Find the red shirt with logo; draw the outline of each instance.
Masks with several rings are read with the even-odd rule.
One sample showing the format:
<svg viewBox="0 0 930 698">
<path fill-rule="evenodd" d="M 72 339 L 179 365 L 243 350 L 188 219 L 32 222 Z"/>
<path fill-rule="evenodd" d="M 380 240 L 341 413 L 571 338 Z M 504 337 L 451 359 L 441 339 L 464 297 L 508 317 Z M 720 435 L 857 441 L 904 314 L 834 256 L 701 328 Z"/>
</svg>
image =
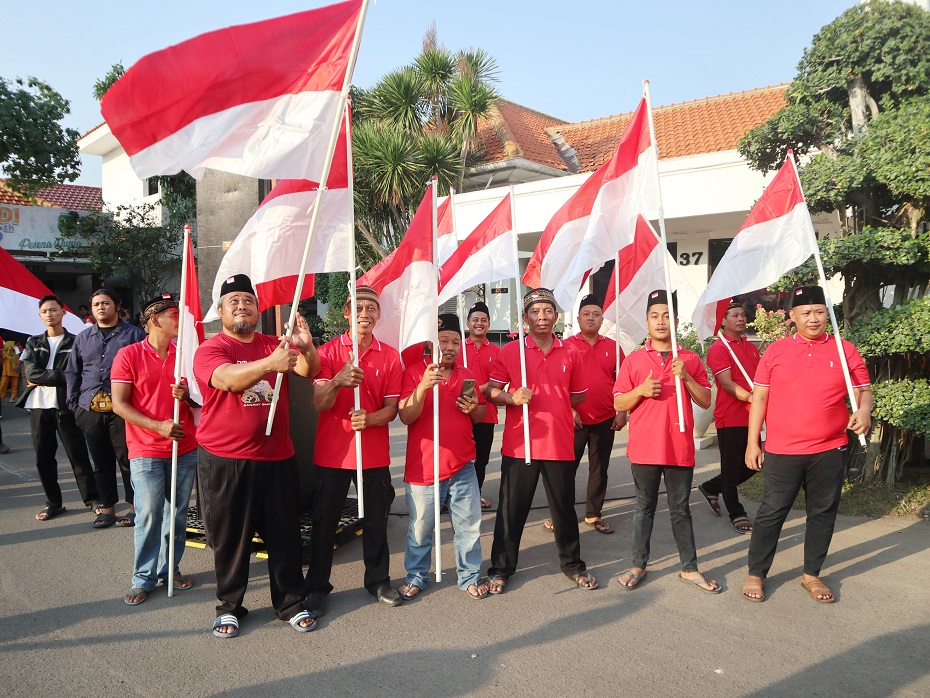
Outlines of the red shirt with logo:
<svg viewBox="0 0 930 698">
<path fill-rule="evenodd" d="M 531 459 L 574 461 L 574 422 L 570 400 L 572 395 L 586 393 L 588 388 L 580 355 L 575 348 L 554 337 L 549 352 L 545 355 L 536 345 L 531 336 L 527 335 L 524 340 L 526 359 L 527 387 L 535 393 L 528 406 Z M 512 342 L 503 347 L 493 365 L 489 380 L 508 385 L 510 393 L 522 386 L 519 342 Z M 502 455 L 520 459 L 525 458 L 523 420 L 523 405 L 507 405 L 502 447 Z"/>
<path fill-rule="evenodd" d="M 167 355 L 164 361 L 146 339 L 140 342 L 123 347 L 115 356 L 111 370 L 111 383 L 122 383 L 132 385 L 130 404 L 145 416 L 158 421 L 173 419 L 175 401 L 171 393 L 171 385 L 175 382 L 174 373 L 176 357 L 176 347 L 173 341 L 169 344 Z M 136 426 L 126 421 L 126 441 L 130 459 L 147 457 L 152 458 L 171 458 L 173 441 L 153 431 Z M 180 404 L 179 419 L 186 435 L 178 443 L 179 456 L 197 449 L 197 432 L 190 406 L 183 400 Z"/>
<path fill-rule="evenodd" d="M 221 332 L 208 340 L 198 348 L 194 358 L 194 374 L 200 386 L 204 402 L 198 432 L 199 444 L 213 455 L 223 458 L 262 461 L 280 461 L 292 457 L 295 452 L 290 436 L 288 390 L 288 380 L 283 380 L 270 437 L 264 435 L 277 373 L 269 372 L 256 384 L 241 392 L 224 391 L 212 386 L 211 381 L 215 370 L 225 364 L 243 364 L 265 359 L 278 347 L 280 340 L 269 335 L 255 333 L 251 342 L 245 342 Z"/>
<path fill-rule="evenodd" d="M 775 342 L 766 349 L 759 364 L 754 380 L 757 386 L 769 387 L 765 419 L 767 435 L 765 446 L 766 452 L 783 455 L 795 455 L 819 453 L 847 445 L 846 428 L 850 415 L 846 402 L 847 390 L 835 339 L 828 332 L 810 342 L 797 334 Z M 854 388 L 865 388 L 871 384 L 868 371 L 855 345 L 844 340 L 842 343 Z"/>
<path fill-rule="evenodd" d="M 613 407 L 613 386 L 617 377 L 616 366 L 616 353 L 618 349 L 615 341 L 600 334 L 593 345 L 588 342 L 580 332 L 564 341 L 576 348 L 581 355 L 588 386 L 587 399 L 576 408 L 583 425 L 598 424 L 617 415 Z M 625 357 L 621 348 L 620 353 L 621 364 Z"/>
<path fill-rule="evenodd" d="M 502 349 L 491 341 L 485 341 L 479 348 L 470 337 L 465 339 L 465 352 L 468 362 L 468 369 L 473 372 L 479 387 L 488 382 L 493 362 Z M 481 423 L 490 424 L 499 424 L 498 406 L 487 402 L 487 412 Z M 461 353 L 456 361 L 456 365 L 465 366 Z"/>
<path fill-rule="evenodd" d="M 351 427 L 350 413 L 354 408 L 354 389 L 341 388 L 331 409 L 319 413 L 315 444 L 314 463 L 322 467 L 356 470 L 355 432 Z M 401 397 L 402 371 L 400 356 L 396 350 L 373 337 L 370 345 L 361 355 L 356 365 L 365 373 L 360 386 L 360 409 L 370 413 L 383 409 L 385 399 Z M 314 380 L 315 384 L 332 380 L 349 360 L 352 344 L 348 331 L 319 348 L 320 371 Z M 388 425 L 367 427 L 362 432 L 363 469 L 390 466 L 389 429 Z"/>
<path fill-rule="evenodd" d="M 440 427 L 439 452 L 440 481 L 447 480 L 475 458 L 476 450 L 472 430 L 472 419 L 456 406 L 465 379 L 476 379 L 474 374 L 468 369 L 456 366 L 452 371 L 450 377 L 439 384 L 439 423 Z M 432 485 L 434 480 L 433 417 L 433 389 L 426 391 L 421 416 L 407 427 L 408 431 L 405 472 L 405 481 L 413 485 Z M 400 400 L 405 399 L 415 391 L 424 374 L 427 364 L 423 361 L 404 370 Z M 484 395 L 476 388 L 479 404 L 485 404 Z"/>
<path fill-rule="evenodd" d="M 661 390 L 657 397 L 640 399 L 639 403 L 630 411 L 627 455 L 631 462 L 642 465 L 663 465 L 695 467 L 695 450 L 693 436 L 694 421 L 691 399 L 682 383 L 684 427 L 683 433 L 679 426 L 675 380 L 671 370 L 672 358 L 671 351 L 663 361 L 662 353 L 652 348 L 651 339 L 646 341 L 645 347 L 634 352 L 623 362 L 614 389 L 614 395 L 625 394 L 633 391 L 646 380 L 651 370 L 653 378 L 661 380 Z M 697 354 L 679 346 L 678 355 L 684 362 L 686 371 L 702 386 L 711 390 L 705 367 Z"/>
<path fill-rule="evenodd" d="M 757 348 L 745 336 L 735 339 L 730 338 L 721 332 L 720 337 L 712 342 L 707 354 L 707 364 L 714 376 L 729 369 L 732 382 L 752 393 L 751 388 L 727 347 L 729 346 L 748 375 L 753 379 L 761 357 Z M 718 387 L 714 412 L 715 424 L 717 428 L 748 426 L 748 419 L 750 403 L 738 399 L 726 391 Z"/>
</svg>

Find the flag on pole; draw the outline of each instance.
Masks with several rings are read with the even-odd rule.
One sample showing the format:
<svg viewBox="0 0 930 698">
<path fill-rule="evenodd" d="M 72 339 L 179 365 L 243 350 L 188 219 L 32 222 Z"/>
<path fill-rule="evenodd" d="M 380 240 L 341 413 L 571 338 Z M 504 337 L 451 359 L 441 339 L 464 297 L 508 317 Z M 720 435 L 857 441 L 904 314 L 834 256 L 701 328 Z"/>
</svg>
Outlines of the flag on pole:
<svg viewBox="0 0 930 698">
<path fill-rule="evenodd" d="M 692 321 L 700 338 L 704 339 L 715 334 L 721 323 L 726 304 L 732 297 L 765 288 L 774 283 L 786 272 L 798 266 L 817 252 L 816 236 L 806 204 L 791 154 L 756 203 L 715 270 L 699 300 L 692 317 Z"/>
<path fill-rule="evenodd" d="M 513 231 L 510 194 L 507 194 L 485 219 L 462 242 L 448 260 L 439 269 L 439 300 L 440 304 L 478 284 L 513 278 L 515 266 L 513 254 L 514 247 L 512 239 Z"/>
<path fill-rule="evenodd" d="M 401 243 L 390 255 L 373 267 L 358 280 L 358 284 L 372 286 L 380 296 L 381 315 L 376 333 L 380 339 L 398 350 L 407 365 L 412 354 L 404 355 L 404 350 L 426 341 L 434 341 L 437 333 L 438 302 L 436 276 L 432 254 L 433 231 L 432 191 L 428 188 Z M 417 360 L 423 353 L 416 353 Z"/>
<path fill-rule="evenodd" d="M 178 351 L 182 357 L 181 376 L 186 378 L 191 398 L 199 404 L 203 403 L 201 392 L 198 382 L 194 379 L 193 364 L 195 352 L 205 340 L 196 268 L 193 251 L 193 243 L 188 235 L 185 253 L 187 255 L 186 278 L 182 281 L 186 286 L 184 307 L 180 308 L 180 322 L 184 324 L 183 345 L 178 347 Z M 195 410 L 195 419 L 199 422 L 199 410 Z"/>
<path fill-rule="evenodd" d="M 616 256 L 618 250 L 633 242 L 637 215 L 659 208 L 657 185 L 657 160 L 649 132 L 646 102 L 642 100 L 625 129 L 614 156 L 591 175 L 579 189 L 555 214 L 544 231 L 524 274 L 523 283 L 528 286 L 552 288 L 560 308 L 571 308 L 585 276 Z"/>
<path fill-rule="evenodd" d="M 457 242 L 453 224 L 452 205 L 453 199 L 451 195 L 438 205 L 437 214 L 437 246 L 436 251 L 437 259 L 437 263 L 441 265 L 454 253 L 457 247 Z"/>
<path fill-rule="evenodd" d="M 143 57 L 116 82 L 101 100 L 101 111 L 112 132 L 128 154 L 135 173 L 141 178 L 174 174 L 184 169 L 199 180 L 206 167 L 258 178 L 320 178 L 327 150 L 326 139 L 311 137 L 326 130 L 340 117 L 341 95 L 362 6 L 361 0 L 350 1 L 273 19 L 214 31 Z"/>
<path fill-rule="evenodd" d="M 41 281 L 4 249 L 0 247 L 0 326 L 11 331 L 32 335 L 43 333 L 48 329 L 39 317 L 38 301 L 44 296 L 53 294 Z M 77 334 L 89 327 L 84 322 L 66 307 L 62 322 L 63 327 L 73 334 Z"/>
</svg>

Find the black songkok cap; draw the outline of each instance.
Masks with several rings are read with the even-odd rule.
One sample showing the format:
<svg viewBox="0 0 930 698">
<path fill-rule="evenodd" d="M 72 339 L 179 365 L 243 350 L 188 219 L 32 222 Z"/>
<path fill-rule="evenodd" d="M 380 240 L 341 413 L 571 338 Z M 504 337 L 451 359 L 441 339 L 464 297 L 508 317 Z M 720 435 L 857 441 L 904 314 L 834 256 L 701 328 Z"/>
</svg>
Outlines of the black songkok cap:
<svg viewBox="0 0 930 698">
<path fill-rule="evenodd" d="M 668 296 L 666 290 L 662 289 L 652 291 L 648 294 L 647 303 L 647 312 L 652 305 L 668 305 Z M 677 313 L 677 292 L 672 292 L 672 304 L 673 308 Z"/>
<path fill-rule="evenodd" d="M 823 289 L 819 286 L 805 286 L 797 288 L 793 291 L 791 299 L 791 308 L 803 305 L 826 305 L 825 295 Z"/>
<path fill-rule="evenodd" d="M 588 294 L 582 298 L 580 303 L 579 310 L 580 312 L 580 309 L 590 305 L 596 306 L 600 309 L 602 309 L 602 305 L 593 294 Z"/>
<path fill-rule="evenodd" d="M 443 313 L 438 316 L 438 332 L 442 332 L 446 331 L 455 332 L 461 335 L 461 327 L 457 315 L 450 313 Z"/>
<path fill-rule="evenodd" d="M 220 290 L 220 298 L 230 293 L 237 292 L 246 292 L 257 297 L 255 290 L 249 277 L 244 274 L 237 274 L 227 278 L 223 283 Z"/>
<path fill-rule="evenodd" d="M 551 290 L 544 288 L 538 288 L 528 292 L 524 297 L 523 302 L 523 313 L 527 312 L 528 308 L 532 305 L 539 302 L 545 302 L 551 304 L 554 309 L 558 312 L 558 307 L 555 301 L 554 295 Z"/>
<path fill-rule="evenodd" d="M 144 304 L 142 312 L 144 320 L 147 321 L 152 316 L 170 308 L 178 308 L 179 304 L 175 297 L 169 293 L 160 293 L 148 301 Z"/>
<path fill-rule="evenodd" d="M 489 308 L 484 302 L 478 301 L 472 305 L 468 311 L 467 318 L 470 319 L 471 315 L 476 312 L 482 312 L 486 314 L 490 318 Z"/>
</svg>

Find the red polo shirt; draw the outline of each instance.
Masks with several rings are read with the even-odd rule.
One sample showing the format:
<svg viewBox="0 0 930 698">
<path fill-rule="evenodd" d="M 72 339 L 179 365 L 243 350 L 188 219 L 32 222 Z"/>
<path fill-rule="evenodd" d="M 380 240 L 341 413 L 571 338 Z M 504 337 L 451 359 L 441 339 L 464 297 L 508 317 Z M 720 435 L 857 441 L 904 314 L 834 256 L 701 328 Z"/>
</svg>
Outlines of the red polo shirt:
<svg viewBox="0 0 930 698">
<path fill-rule="evenodd" d="M 674 376 L 671 371 L 672 353 L 663 361 L 661 353 L 653 349 L 650 340 L 646 341 L 645 347 L 634 352 L 623 362 L 614 389 L 614 395 L 629 393 L 643 383 L 651 370 L 653 378 L 661 380 L 660 394 L 653 398 L 642 398 L 630 412 L 627 455 L 632 463 L 644 465 L 665 465 L 695 467 L 695 450 L 693 436 L 694 421 L 691 400 L 682 384 L 685 429 L 682 433 L 679 427 Z M 710 385 L 704 365 L 696 354 L 679 346 L 678 355 L 684 362 L 686 371 L 701 385 L 710 390 Z"/>
<path fill-rule="evenodd" d="M 470 370 L 462 367 L 455 367 L 450 376 L 439 385 L 439 408 L 440 442 L 439 455 L 440 481 L 446 480 L 475 459 L 476 451 L 472 430 L 472 419 L 457 408 L 455 403 L 461 394 L 463 379 L 476 377 Z M 413 485 L 433 485 L 433 389 L 426 391 L 421 416 L 407 427 L 408 431 L 405 472 L 405 481 Z M 413 393 L 423 376 L 427 365 L 426 360 L 405 370 L 402 383 L 401 400 L 405 399 Z M 479 404 L 485 403 L 482 393 L 477 392 Z"/>
<path fill-rule="evenodd" d="M 707 353 L 707 364 L 714 376 L 729 369 L 734 383 L 750 392 L 751 388 L 724 342 L 727 343 L 752 380 L 761 358 L 758 349 L 744 336 L 733 340 L 721 332 L 722 339 L 714 339 Z M 718 386 L 714 414 L 716 428 L 733 427 L 747 427 L 750 403 L 738 399 Z"/>
<path fill-rule="evenodd" d="M 797 334 L 774 343 L 767 348 L 759 364 L 754 380 L 756 385 L 770 388 L 765 418 L 767 434 L 766 451 L 774 454 L 793 455 L 820 453 L 847 444 L 846 426 L 850 416 L 846 402 L 847 392 L 835 339 L 827 332 L 819 338 L 809 342 Z M 844 340 L 843 346 L 853 386 L 859 388 L 869 387 L 870 383 L 868 371 L 859 353 L 853 344 Z"/>
<path fill-rule="evenodd" d="M 580 355 L 575 348 L 555 337 L 548 353 L 544 354 L 536 345 L 531 336 L 527 335 L 525 339 L 527 386 L 535 393 L 528 406 L 532 459 L 574 461 L 574 423 L 570 401 L 571 395 L 588 392 Z M 493 365 L 489 380 L 510 386 L 510 392 L 522 386 L 519 342 L 512 342 L 503 347 Z M 508 404 L 503 434 L 502 455 L 520 459 L 525 458 L 523 422 L 523 406 Z"/>
<path fill-rule="evenodd" d="M 467 356 L 469 370 L 473 372 L 479 387 L 488 382 L 494 360 L 502 349 L 491 341 L 485 341 L 479 348 L 470 337 L 465 339 L 465 352 Z M 481 423 L 499 424 L 498 406 L 487 402 L 487 412 Z M 461 353 L 457 360 L 455 365 L 464 366 Z"/>
<path fill-rule="evenodd" d="M 111 370 L 111 383 L 122 383 L 132 385 L 130 404 L 147 417 L 160 421 L 173 418 L 175 401 L 171 393 L 171 386 L 174 382 L 174 372 L 176 357 L 176 347 L 173 341 L 169 345 L 167 356 L 163 361 L 147 339 L 120 349 L 116 355 Z M 136 426 L 126 421 L 126 441 L 130 459 L 146 457 L 155 458 L 170 458 L 172 454 L 172 440 L 164 437 L 156 432 Z M 182 401 L 180 405 L 180 421 L 186 434 L 178 445 L 178 454 L 183 455 L 197 448 L 196 428 L 189 404 Z"/>
<path fill-rule="evenodd" d="M 222 365 L 254 362 L 268 357 L 280 343 L 278 339 L 269 335 L 255 333 L 251 342 L 245 342 L 221 332 L 209 339 L 197 349 L 194 359 L 194 374 L 200 386 L 204 402 L 197 436 L 201 446 L 215 456 L 232 459 L 263 461 L 278 461 L 293 457 L 294 449 L 290 436 L 288 390 L 288 380 L 283 380 L 270 437 L 264 435 L 275 383 L 278 373 L 268 372 L 258 383 L 242 392 L 222 391 L 210 385 L 214 371 Z"/>
<path fill-rule="evenodd" d="M 315 444 L 314 463 L 322 467 L 356 470 L 355 432 L 351 428 L 350 412 L 354 409 L 354 389 L 342 388 L 338 393 L 333 406 L 319 415 Z M 402 384 L 402 370 L 400 357 L 397 351 L 374 337 L 371 344 L 362 354 L 357 363 L 365 374 L 360 387 L 360 409 L 370 413 L 382 409 L 387 398 L 399 398 Z M 349 360 L 353 345 L 348 332 L 325 344 L 319 349 L 320 371 L 313 383 L 329 382 Z M 389 425 L 367 427 L 362 432 L 363 469 L 390 466 Z"/>
<path fill-rule="evenodd" d="M 613 407 L 613 397 L 612 388 L 617 377 L 616 370 L 616 356 L 617 346 L 615 341 L 600 334 L 592 346 L 580 332 L 564 341 L 574 347 L 580 352 L 588 386 L 587 400 L 576 408 L 583 425 L 594 425 L 616 417 L 616 412 Z M 621 365 L 625 355 L 620 349 Z"/>
</svg>

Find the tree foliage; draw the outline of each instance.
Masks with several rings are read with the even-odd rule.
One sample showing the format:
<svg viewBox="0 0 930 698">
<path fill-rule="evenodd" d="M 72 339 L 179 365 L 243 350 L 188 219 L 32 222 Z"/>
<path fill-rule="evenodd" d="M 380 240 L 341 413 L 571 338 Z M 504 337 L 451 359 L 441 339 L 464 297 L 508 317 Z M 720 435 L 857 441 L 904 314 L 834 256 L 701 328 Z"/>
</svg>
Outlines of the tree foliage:
<svg viewBox="0 0 930 698">
<path fill-rule="evenodd" d="M 95 99 L 100 101 L 114 83 L 126 73 L 125 68 L 121 61 L 112 65 L 106 75 L 102 78 L 95 81 L 92 92 Z"/>
<path fill-rule="evenodd" d="M 58 183 L 74 181 L 81 174 L 77 143 L 78 131 L 62 126 L 61 121 L 70 111 L 70 103 L 46 83 L 34 77 L 11 79 L 0 78 L 0 168 L 6 177 L 8 186 L 28 199 L 33 198 L 38 190 Z"/>
</svg>

